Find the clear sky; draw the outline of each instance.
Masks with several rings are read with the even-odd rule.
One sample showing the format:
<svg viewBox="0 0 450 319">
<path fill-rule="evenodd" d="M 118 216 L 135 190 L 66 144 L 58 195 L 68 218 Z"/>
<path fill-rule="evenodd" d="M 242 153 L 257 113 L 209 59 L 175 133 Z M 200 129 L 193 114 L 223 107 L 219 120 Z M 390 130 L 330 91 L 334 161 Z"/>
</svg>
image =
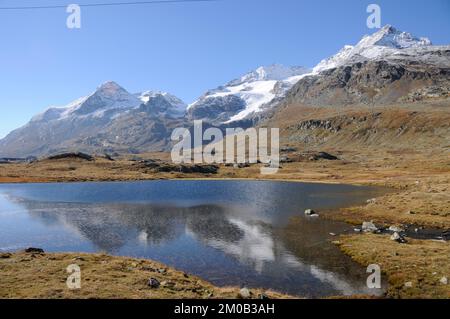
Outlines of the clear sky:
<svg viewBox="0 0 450 319">
<path fill-rule="evenodd" d="M 66 27 L 67 14 L 64 8 L 22 11 L 0 10 L 0 138 L 25 123 L 34 115 L 53 105 L 64 105 L 81 96 L 87 95 L 103 82 L 112 79 L 131 92 L 154 89 L 167 91 L 190 103 L 207 90 L 227 82 L 261 65 L 277 63 L 312 67 L 322 59 L 334 54 L 345 44 L 354 44 L 365 34 L 374 32 L 366 27 L 366 6 L 371 3 L 378 3 L 382 9 L 382 24 L 391 24 L 401 30 L 428 37 L 436 44 L 450 44 L 450 1 L 446 0 L 382 0 L 312 0 L 223 0 L 215 2 L 108 7 L 82 7 L 82 29 L 72 31 Z M 0 7 L 78 3 L 123 2 L 131 0 L 0 0 Z"/>
</svg>

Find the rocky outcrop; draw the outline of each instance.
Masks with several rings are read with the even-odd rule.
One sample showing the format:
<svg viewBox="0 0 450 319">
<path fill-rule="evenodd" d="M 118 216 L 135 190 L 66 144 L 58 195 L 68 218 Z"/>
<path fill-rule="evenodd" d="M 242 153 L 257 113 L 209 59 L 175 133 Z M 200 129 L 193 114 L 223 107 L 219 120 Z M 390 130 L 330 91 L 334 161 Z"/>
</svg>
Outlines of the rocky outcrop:
<svg viewBox="0 0 450 319">
<path fill-rule="evenodd" d="M 367 105 L 386 105 L 399 102 L 432 98 L 446 98 L 450 96 L 450 50 L 437 51 L 449 61 L 447 65 L 436 65 L 417 60 L 409 60 L 387 59 L 371 61 L 367 60 L 356 62 L 352 64 L 326 70 L 317 75 L 309 76 L 301 79 L 290 91 L 282 104 L 298 104 L 316 106 L 328 106 Z"/>
</svg>

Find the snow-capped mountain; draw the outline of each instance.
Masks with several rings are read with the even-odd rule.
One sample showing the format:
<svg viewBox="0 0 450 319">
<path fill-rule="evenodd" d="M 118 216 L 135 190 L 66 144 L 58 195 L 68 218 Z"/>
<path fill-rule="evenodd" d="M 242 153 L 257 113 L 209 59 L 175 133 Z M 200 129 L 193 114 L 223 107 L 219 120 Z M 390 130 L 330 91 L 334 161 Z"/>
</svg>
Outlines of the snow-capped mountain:
<svg viewBox="0 0 450 319">
<path fill-rule="evenodd" d="M 310 70 L 303 67 L 288 67 L 281 65 L 270 65 L 272 66 L 261 67 L 244 75 L 243 76 L 213 90 L 208 91 L 196 101 L 188 106 L 187 112 L 190 119 L 202 119 L 217 124 L 228 123 L 241 120 L 258 113 L 263 112 L 270 103 L 277 99 L 281 98 L 297 81 L 310 72 Z"/>
<path fill-rule="evenodd" d="M 414 36 L 409 33 L 399 31 L 390 25 L 387 25 L 372 35 L 367 35 L 362 38 L 359 43 L 354 46 L 348 44 L 335 55 L 329 58 L 322 60 L 317 66 L 313 68 L 313 73 L 319 73 L 325 70 L 338 67 L 347 63 L 356 57 L 361 57 L 369 59 L 374 59 L 390 55 L 401 54 L 404 50 L 402 49 L 418 49 L 431 46 L 432 44 L 428 38 L 419 38 Z"/>
<path fill-rule="evenodd" d="M 92 153 L 111 152 L 144 152 L 170 149 L 170 136 L 174 127 L 190 127 L 194 119 L 206 120 L 209 125 L 226 126 L 231 125 L 244 126 L 254 124 L 284 110 L 287 105 L 307 105 L 318 107 L 349 105 L 389 105 L 422 101 L 428 99 L 450 99 L 450 46 L 433 46 L 428 38 L 419 38 L 388 25 L 371 35 L 366 36 L 354 46 L 346 46 L 335 55 L 322 61 L 312 70 L 301 67 L 287 67 L 277 64 L 259 68 L 204 94 L 199 99 L 188 106 L 182 101 L 169 93 L 154 91 L 132 94 L 114 82 L 107 82 L 98 87 L 94 92 L 63 107 L 51 107 L 41 114 L 34 116 L 28 124 L 12 132 L 0 142 L 0 157 L 16 157 L 41 156 L 64 151 L 83 151 Z"/>
<path fill-rule="evenodd" d="M 182 117 L 185 115 L 187 104 L 177 97 L 171 94 L 166 92 L 156 91 L 147 91 L 139 94 L 139 99 L 143 104 L 141 108 L 145 109 L 149 112 L 155 114 L 162 114 L 171 117 L 175 117 L 177 118 Z"/>
<path fill-rule="evenodd" d="M 346 46 L 335 55 L 322 61 L 313 69 L 313 73 L 297 82 L 283 100 L 284 105 L 294 104 L 299 105 L 330 106 L 347 105 L 389 105 L 419 101 L 430 99 L 450 98 L 450 46 L 434 46 L 429 39 L 416 37 L 408 33 L 399 31 L 392 26 L 388 25 L 371 35 L 364 36 L 360 42 L 354 46 Z"/>
<path fill-rule="evenodd" d="M 90 152 L 99 152 L 118 149 L 127 150 L 157 145 L 167 137 L 170 125 L 184 117 L 186 104 L 176 97 L 168 93 L 156 91 L 148 91 L 143 93 L 131 94 L 114 82 L 110 81 L 103 84 L 89 95 L 78 99 L 64 107 L 51 107 L 44 112 L 35 116 L 24 126 L 12 132 L 0 141 L 0 157 L 21 156 L 33 155 L 38 156 L 64 151 L 79 150 Z"/>
<path fill-rule="evenodd" d="M 129 109 L 138 107 L 142 103 L 140 99 L 129 93 L 115 82 L 110 81 L 103 84 L 95 91 L 89 95 L 78 99 L 63 107 L 51 107 L 44 112 L 32 118 L 32 122 L 61 120 L 73 117 L 95 117 L 100 118 L 106 116 L 112 116 L 113 114 L 120 113 Z"/>
</svg>

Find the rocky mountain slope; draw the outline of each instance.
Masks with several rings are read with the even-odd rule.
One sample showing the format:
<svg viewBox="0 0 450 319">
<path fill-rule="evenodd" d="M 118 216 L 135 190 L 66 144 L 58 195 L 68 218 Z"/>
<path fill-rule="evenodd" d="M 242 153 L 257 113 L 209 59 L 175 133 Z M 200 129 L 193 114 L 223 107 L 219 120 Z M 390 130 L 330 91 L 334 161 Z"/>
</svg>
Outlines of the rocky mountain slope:
<svg viewBox="0 0 450 319">
<path fill-rule="evenodd" d="M 40 156 L 67 151 L 80 151 L 92 153 L 113 152 L 137 152 L 164 148 L 167 144 L 167 138 L 170 137 L 171 127 L 183 121 L 186 105 L 179 99 L 167 93 L 159 92 L 147 92 L 140 94 L 131 94 L 114 82 L 106 82 L 90 95 L 79 99 L 63 107 L 52 107 L 35 117 L 26 125 L 12 132 L 6 137 L 0 141 L 0 157 L 9 157 L 13 155 L 17 157 Z"/>
<path fill-rule="evenodd" d="M 175 127 L 192 128 L 193 120 L 205 120 L 204 129 L 212 125 L 222 127 L 243 127 L 258 125 L 272 125 L 280 128 L 294 137 L 298 135 L 295 127 L 306 121 L 319 121 L 346 122 L 347 118 L 329 119 L 336 112 L 345 113 L 348 108 L 357 109 L 387 107 L 414 108 L 414 112 L 433 108 L 445 113 L 450 103 L 450 46 L 433 46 L 430 40 L 399 31 L 391 26 L 386 26 L 373 34 L 366 36 L 354 46 L 347 45 L 335 55 L 322 61 L 312 69 L 275 65 L 259 68 L 205 94 L 188 106 L 182 101 L 169 93 L 152 91 L 132 95 L 114 82 L 107 82 L 90 95 L 79 99 L 64 107 L 52 107 L 35 117 L 26 125 L 12 132 L 0 142 L 0 157 L 16 157 L 41 156 L 63 152 L 114 153 L 139 153 L 155 151 L 168 151 L 171 147 L 170 135 Z M 448 123 L 440 123 L 438 119 L 446 118 L 445 114 L 436 118 L 436 123 L 445 134 Z M 405 116 L 405 123 L 398 123 L 394 131 L 409 125 Z M 305 117 L 311 107 L 316 109 L 314 117 Z M 384 130 L 389 120 L 383 117 L 384 121 L 377 131 Z M 353 125 L 339 125 L 350 130 L 358 129 Z M 420 123 L 427 123 L 422 119 L 429 115 L 422 115 Z"/>
<path fill-rule="evenodd" d="M 244 75 L 243 76 L 213 90 L 208 91 L 196 101 L 188 106 L 187 113 L 188 119 L 193 120 L 200 119 L 216 125 L 226 124 L 247 119 L 270 108 L 273 103 L 282 99 L 290 88 L 300 79 L 305 75 L 311 72 L 309 69 L 302 67 L 288 67 L 280 65 L 273 65 L 265 67 L 261 67 Z"/>
<path fill-rule="evenodd" d="M 408 33 L 400 32 L 391 26 L 387 26 L 370 36 L 366 36 L 355 46 L 346 46 L 334 56 L 320 62 L 313 70 L 313 74 L 300 79 L 288 93 L 282 104 L 299 104 L 319 106 L 354 105 L 386 105 L 394 103 L 404 103 L 424 100 L 450 97 L 450 46 L 431 46 L 431 41 L 425 38 L 417 38 Z"/>
</svg>

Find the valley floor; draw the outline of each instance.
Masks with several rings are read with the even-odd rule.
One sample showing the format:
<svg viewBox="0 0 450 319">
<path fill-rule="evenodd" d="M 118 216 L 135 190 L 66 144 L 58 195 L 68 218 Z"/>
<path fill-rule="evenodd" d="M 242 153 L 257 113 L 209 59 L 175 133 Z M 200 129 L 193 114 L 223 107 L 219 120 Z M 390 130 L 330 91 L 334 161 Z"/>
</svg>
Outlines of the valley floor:
<svg viewBox="0 0 450 319">
<path fill-rule="evenodd" d="M 260 175 L 260 164 L 237 168 L 221 165 L 216 173 L 180 173 L 177 169 L 156 171 L 144 160 L 157 158 L 169 162 L 169 154 L 143 154 L 138 158 L 119 158 L 113 161 L 100 157 L 92 161 L 76 159 L 43 160 L 28 164 L 0 164 L 0 183 L 42 182 L 120 181 L 170 179 L 254 179 L 371 185 L 387 187 L 392 191 L 380 193 L 380 196 L 360 206 L 324 212 L 319 212 L 322 218 L 341 220 L 360 226 L 363 221 L 372 221 L 379 226 L 400 226 L 411 225 L 415 228 L 437 228 L 443 231 L 450 229 L 450 152 L 444 141 L 448 138 L 448 119 L 450 112 L 443 108 L 426 114 L 412 110 L 389 110 L 379 114 L 372 111 L 357 115 L 329 115 L 331 125 L 339 125 L 343 133 L 332 133 L 328 130 L 308 129 L 302 124 L 291 133 L 288 122 L 278 127 L 288 127 L 282 134 L 283 144 L 298 146 L 305 137 L 323 138 L 325 133 L 329 143 L 316 143 L 315 150 L 328 152 L 339 157 L 337 161 L 300 159 L 284 164 L 276 175 Z M 441 283 L 440 279 L 450 277 L 450 243 L 446 241 L 408 239 L 407 245 L 391 241 L 387 235 L 355 234 L 338 237 L 336 242 L 343 251 L 362 264 L 379 263 L 384 274 L 388 275 L 389 287 L 386 297 L 403 298 L 450 298 L 450 284 Z M 301 112 L 302 118 L 295 117 L 299 110 L 293 110 L 290 117 L 291 123 L 302 123 L 320 116 L 316 113 Z M 358 138 L 372 144 L 372 147 L 363 147 L 355 141 L 354 145 L 348 141 Z M 25 297 L 36 296 L 29 290 L 17 290 Z M 398 137 L 401 127 L 410 127 L 409 131 Z M 66 297 L 66 292 L 57 292 L 53 297 Z M 5 285 L 0 282 L 0 289 L 5 297 Z M 8 270 L 12 274 L 22 267 L 15 267 Z M 115 297 L 111 291 L 109 295 L 99 295 L 96 297 Z M 177 294 L 177 297 L 194 297 L 194 295 Z M 350 117 L 349 128 L 342 127 Z M 150 296 L 144 292 L 134 297 Z M 65 255 L 57 258 L 71 258 L 74 256 Z M 20 254 L 12 258 L 26 258 Z M 44 261 L 41 257 L 31 262 Z M 159 297 L 176 296 L 168 294 Z M 379 132 L 387 132 L 384 136 Z M 437 135 L 441 139 L 436 142 Z"/>
<path fill-rule="evenodd" d="M 74 160 L 46 160 L 28 164 L 10 164 L 0 165 L 0 181 L 4 183 L 31 182 L 60 182 L 177 179 L 187 178 L 194 179 L 212 178 L 217 179 L 262 179 L 386 186 L 392 189 L 365 205 L 321 213 L 321 217 L 342 220 L 359 225 L 364 221 L 372 220 L 379 226 L 402 225 L 411 225 L 444 229 L 450 229 L 450 160 L 441 154 L 397 153 L 386 152 L 377 154 L 344 152 L 338 154 L 340 161 L 306 161 L 284 164 L 277 175 L 259 175 L 259 165 L 243 168 L 237 168 L 221 166 L 217 174 L 151 173 L 133 161 L 126 160 L 110 161 L 98 158 L 94 161 Z M 11 258 L 0 260 L 2 276 L 0 284 L 0 297 L 38 297 L 51 298 L 82 297 L 113 298 L 117 297 L 136 298 L 203 298 L 213 291 L 216 298 L 234 298 L 237 293 L 237 289 L 219 289 L 196 279 L 182 279 L 180 289 L 165 288 L 155 291 L 146 288 L 145 281 L 151 274 L 128 265 L 134 261 L 101 255 L 81 255 L 93 268 L 87 272 L 91 287 L 103 286 L 107 284 L 110 288 L 106 291 L 94 289 L 72 292 L 57 287 L 64 285 L 66 263 L 78 256 L 68 254 L 31 257 L 23 254 L 13 254 Z M 450 242 L 428 240 L 410 240 L 404 245 L 392 241 L 385 235 L 354 235 L 341 236 L 337 243 L 342 250 L 363 265 L 374 263 L 380 264 L 383 272 L 388 275 L 389 287 L 386 297 L 403 298 L 450 298 L 450 285 L 440 283 L 440 278 L 450 276 Z M 37 281 L 29 278 L 35 271 L 39 282 L 44 288 L 29 283 Z M 97 269 L 103 260 L 108 260 L 109 269 Z M 164 279 L 177 281 L 181 274 L 173 272 L 173 276 Z M 50 274 L 61 274 L 51 281 L 46 280 Z M 159 159 L 168 154 L 158 154 Z M 414 286 L 406 287 L 410 282 Z M 139 265 L 147 262 L 140 261 Z"/>
</svg>

